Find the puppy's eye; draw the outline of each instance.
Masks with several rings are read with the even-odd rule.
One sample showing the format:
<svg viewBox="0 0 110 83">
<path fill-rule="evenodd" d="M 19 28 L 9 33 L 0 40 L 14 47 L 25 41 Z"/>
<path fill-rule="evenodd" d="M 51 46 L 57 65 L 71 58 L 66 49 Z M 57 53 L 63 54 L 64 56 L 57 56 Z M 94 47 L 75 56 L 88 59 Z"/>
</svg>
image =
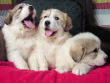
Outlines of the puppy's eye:
<svg viewBox="0 0 110 83">
<path fill-rule="evenodd" d="M 59 20 L 59 17 L 55 17 L 55 20 Z"/>
<path fill-rule="evenodd" d="M 44 18 L 47 18 L 47 16 L 44 16 Z"/>
<path fill-rule="evenodd" d="M 94 52 L 98 52 L 98 49 L 96 48 L 92 51 Z"/>
<path fill-rule="evenodd" d="M 24 7 L 20 6 L 19 9 L 22 9 Z"/>
</svg>

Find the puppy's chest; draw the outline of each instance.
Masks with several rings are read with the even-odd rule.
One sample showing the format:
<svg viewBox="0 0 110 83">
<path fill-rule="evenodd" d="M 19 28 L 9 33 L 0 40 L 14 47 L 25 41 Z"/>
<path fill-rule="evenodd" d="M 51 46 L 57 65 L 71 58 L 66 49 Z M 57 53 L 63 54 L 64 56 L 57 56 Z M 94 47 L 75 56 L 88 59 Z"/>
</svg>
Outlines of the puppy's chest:
<svg viewBox="0 0 110 83">
<path fill-rule="evenodd" d="M 33 42 L 28 40 L 18 40 L 17 42 L 16 40 L 16 45 L 18 45 L 18 47 L 25 50 L 26 49 L 28 49 L 33 46 Z"/>
<path fill-rule="evenodd" d="M 19 49 L 26 50 L 30 49 L 34 44 L 32 40 L 28 39 L 25 39 L 21 40 L 23 39 L 18 39 L 17 41 L 16 39 L 15 45 L 18 46 Z"/>
<path fill-rule="evenodd" d="M 17 39 L 17 41 L 16 39 L 14 43 L 13 41 L 13 46 L 14 46 L 16 50 L 18 50 L 21 55 L 25 58 L 27 58 L 33 50 L 34 48 L 34 42 L 32 40 L 28 39 Z"/>
<path fill-rule="evenodd" d="M 43 42 L 39 42 L 40 44 L 36 46 L 39 48 L 36 48 L 40 50 L 38 51 L 41 51 L 46 58 L 47 62 L 48 62 L 50 67 L 54 67 L 55 66 L 55 62 L 56 56 L 57 45 L 53 43 Z"/>
</svg>

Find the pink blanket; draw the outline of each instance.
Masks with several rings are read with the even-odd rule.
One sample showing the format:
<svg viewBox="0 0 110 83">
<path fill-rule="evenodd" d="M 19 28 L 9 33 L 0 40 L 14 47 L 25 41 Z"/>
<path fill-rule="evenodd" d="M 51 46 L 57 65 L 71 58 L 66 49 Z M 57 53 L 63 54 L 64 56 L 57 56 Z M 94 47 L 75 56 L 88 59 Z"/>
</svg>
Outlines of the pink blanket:
<svg viewBox="0 0 110 83">
<path fill-rule="evenodd" d="M 0 62 L 0 83 L 110 83 L 110 64 L 107 65 L 102 67 L 99 67 L 91 71 L 86 75 L 81 76 L 77 76 L 73 74 L 70 72 L 62 74 L 60 74 L 54 70 L 44 71 L 38 71 L 40 72 L 29 70 L 20 70 L 16 68 L 15 68 L 13 64 L 9 62 Z"/>
</svg>

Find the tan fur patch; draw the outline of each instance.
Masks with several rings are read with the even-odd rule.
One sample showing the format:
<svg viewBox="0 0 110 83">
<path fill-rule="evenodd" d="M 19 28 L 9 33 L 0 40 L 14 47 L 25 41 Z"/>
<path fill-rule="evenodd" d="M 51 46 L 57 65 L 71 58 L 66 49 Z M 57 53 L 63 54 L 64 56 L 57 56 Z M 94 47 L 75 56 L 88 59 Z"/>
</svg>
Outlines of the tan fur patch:
<svg viewBox="0 0 110 83">
<path fill-rule="evenodd" d="M 64 29 L 65 32 L 66 30 L 66 32 L 70 30 L 71 28 L 72 30 L 72 21 L 70 17 L 66 14 L 66 25 Z"/>
<path fill-rule="evenodd" d="M 75 45 L 74 49 L 72 46 L 70 49 L 70 54 L 72 57 L 74 61 L 79 62 L 81 59 L 83 55 L 83 51 L 81 46 L 77 45 Z"/>
<path fill-rule="evenodd" d="M 11 24 L 12 20 L 13 13 L 12 15 L 11 11 L 10 10 L 6 17 L 4 21 L 4 23 L 8 25 Z"/>
<path fill-rule="evenodd" d="M 13 15 L 14 15 L 14 12 L 15 14 L 18 9 L 20 5 L 16 5 L 18 6 L 15 6 L 15 8 L 11 10 L 10 9 L 6 17 L 4 22 L 8 25 L 11 24 Z"/>
</svg>

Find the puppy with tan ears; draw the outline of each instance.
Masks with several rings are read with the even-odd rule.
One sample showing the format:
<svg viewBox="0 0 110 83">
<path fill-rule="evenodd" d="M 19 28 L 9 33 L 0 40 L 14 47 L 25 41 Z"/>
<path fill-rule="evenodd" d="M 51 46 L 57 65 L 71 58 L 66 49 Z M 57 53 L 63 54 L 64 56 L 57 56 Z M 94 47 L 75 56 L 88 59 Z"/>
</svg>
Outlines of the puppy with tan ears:
<svg viewBox="0 0 110 83">
<path fill-rule="evenodd" d="M 3 28 L 2 27 L 2 32 L 3 32 L 6 43 L 7 52 L 7 56 L 8 60 L 14 63 L 17 68 L 24 69 L 29 69 L 28 64 L 29 62 L 29 66 L 31 64 L 29 60 L 29 58 L 34 48 L 35 44 L 35 37 L 36 39 L 35 34 L 36 36 L 35 22 L 36 12 L 33 6 L 29 5 L 30 4 L 21 3 L 16 6 L 11 10 L 10 10 L 5 19 L 5 24 Z"/>
<path fill-rule="evenodd" d="M 75 75 L 80 75 L 87 74 L 91 69 L 92 68 L 95 66 L 101 66 L 105 64 L 107 56 L 101 49 L 100 45 L 101 45 L 100 39 L 98 37 L 91 33 L 87 32 L 83 33 L 81 33 L 73 37 L 68 39 L 64 45 L 57 51 L 57 55 L 56 66 L 57 67 L 56 70 L 61 73 L 69 71 L 73 70 L 72 71 L 72 73 L 77 74 Z M 71 63 L 71 59 L 73 59 L 74 63 Z M 70 66 L 71 64 L 72 66 L 72 67 Z M 70 57 L 70 61 L 69 59 Z"/>
<path fill-rule="evenodd" d="M 71 34 L 70 36 L 69 31 L 72 27 L 72 23 L 70 17 L 65 13 L 59 10 L 55 9 L 47 9 L 46 11 L 45 9 L 41 15 L 41 18 L 38 29 L 37 42 L 36 40 L 37 44 L 37 49 L 36 49 L 31 57 L 31 60 L 33 57 L 33 63 L 31 63 L 31 69 L 36 70 L 48 70 L 48 67 L 52 68 L 56 68 L 56 51 L 64 44 L 67 39 L 71 37 Z M 63 64 L 66 61 L 62 61 Z M 38 65 L 35 64 L 40 64 Z"/>
</svg>

